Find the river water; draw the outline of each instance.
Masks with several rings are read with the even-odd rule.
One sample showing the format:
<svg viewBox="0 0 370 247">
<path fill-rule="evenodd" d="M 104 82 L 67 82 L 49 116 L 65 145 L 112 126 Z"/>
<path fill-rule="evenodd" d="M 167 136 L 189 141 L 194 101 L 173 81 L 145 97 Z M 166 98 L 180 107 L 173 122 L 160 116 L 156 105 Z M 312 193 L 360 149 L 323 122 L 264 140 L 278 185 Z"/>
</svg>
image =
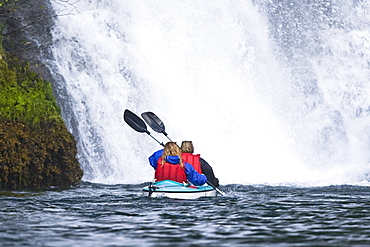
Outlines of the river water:
<svg viewBox="0 0 370 247">
<path fill-rule="evenodd" d="M 141 196 L 141 188 L 146 184 L 136 185 L 104 185 L 84 182 L 75 188 L 64 191 L 17 192 L 1 193 L 0 200 L 0 246 L 370 246 L 370 206 L 369 202 L 370 194 L 369 186 L 333 186 L 304 188 L 281 186 L 255 186 L 229 185 L 220 187 L 228 194 L 224 197 L 205 198 L 194 200 L 152 199 Z"/>
</svg>

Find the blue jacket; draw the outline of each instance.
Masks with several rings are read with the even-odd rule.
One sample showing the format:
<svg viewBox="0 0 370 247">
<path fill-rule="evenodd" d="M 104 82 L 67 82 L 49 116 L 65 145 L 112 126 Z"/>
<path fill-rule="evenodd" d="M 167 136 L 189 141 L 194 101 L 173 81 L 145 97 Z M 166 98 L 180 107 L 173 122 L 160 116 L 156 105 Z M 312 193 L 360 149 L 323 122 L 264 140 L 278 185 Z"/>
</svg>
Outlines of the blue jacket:
<svg viewBox="0 0 370 247">
<path fill-rule="evenodd" d="M 184 163 L 186 176 L 189 181 L 196 186 L 205 184 L 207 181 L 207 177 L 204 175 L 197 172 L 193 167 L 193 166 L 185 162 Z M 159 158 L 161 157 L 163 153 L 163 149 L 157 151 L 151 156 L 149 158 L 150 165 L 156 170 L 157 168 Z M 166 159 L 167 162 L 173 164 L 177 164 L 180 162 L 180 158 L 177 156 L 167 156 Z"/>
</svg>

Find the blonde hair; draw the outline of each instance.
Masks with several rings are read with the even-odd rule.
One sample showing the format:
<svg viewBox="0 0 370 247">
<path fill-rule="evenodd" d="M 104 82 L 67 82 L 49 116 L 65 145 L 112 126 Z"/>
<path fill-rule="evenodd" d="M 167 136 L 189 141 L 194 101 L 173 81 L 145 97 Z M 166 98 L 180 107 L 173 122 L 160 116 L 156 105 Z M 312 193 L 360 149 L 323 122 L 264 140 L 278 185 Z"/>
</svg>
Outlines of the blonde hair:
<svg viewBox="0 0 370 247">
<path fill-rule="evenodd" d="M 180 167 L 183 168 L 184 166 L 182 159 L 182 154 L 181 150 L 175 142 L 169 142 L 165 144 L 163 153 L 162 158 L 162 164 L 163 166 L 166 161 L 166 157 L 169 156 L 178 156 L 180 160 Z"/>
<path fill-rule="evenodd" d="M 181 145 L 181 149 L 183 153 L 193 153 L 194 151 L 194 147 L 192 143 L 192 141 L 183 141 Z"/>
</svg>

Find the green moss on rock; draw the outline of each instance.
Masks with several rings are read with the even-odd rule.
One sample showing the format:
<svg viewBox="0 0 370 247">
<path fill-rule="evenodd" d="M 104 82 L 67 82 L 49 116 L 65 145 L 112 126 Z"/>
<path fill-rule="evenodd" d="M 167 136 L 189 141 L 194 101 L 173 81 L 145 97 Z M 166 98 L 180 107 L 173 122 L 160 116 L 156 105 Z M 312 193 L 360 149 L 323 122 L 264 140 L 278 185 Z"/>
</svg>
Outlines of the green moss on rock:
<svg viewBox="0 0 370 247">
<path fill-rule="evenodd" d="M 30 70 L 28 65 L 22 64 L 14 58 L 9 64 L 1 58 L 0 63 L 0 118 L 5 118 L 15 120 L 23 120 L 27 123 L 35 126 L 42 120 L 54 119 L 55 121 L 62 122 L 60 114 L 60 110 L 55 101 L 52 91 L 51 83 L 40 78 L 37 74 Z"/>
</svg>

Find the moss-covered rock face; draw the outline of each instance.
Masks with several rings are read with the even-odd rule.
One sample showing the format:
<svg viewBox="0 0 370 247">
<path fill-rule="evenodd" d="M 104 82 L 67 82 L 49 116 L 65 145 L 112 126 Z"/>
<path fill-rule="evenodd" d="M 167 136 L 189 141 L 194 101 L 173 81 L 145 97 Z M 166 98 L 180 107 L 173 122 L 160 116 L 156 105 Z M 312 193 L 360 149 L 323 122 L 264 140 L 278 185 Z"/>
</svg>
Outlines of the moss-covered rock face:
<svg viewBox="0 0 370 247">
<path fill-rule="evenodd" d="M 83 173 L 76 157 L 77 152 L 76 143 L 73 136 L 66 128 L 60 116 L 60 110 L 53 96 L 51 84 L 39 77 L 36 73 L 32 72 L 26 64 L 20 63 L 17 59 L 5 60 L 5 55 L 1 53 L 0 64 L 0 189 L 12 190 L 17 189 L 40 189 L 55 186 L 62 188 L 67 188 L 72 185 L 76 185 L 81 180 Z"/>
<path fill-rule="evenodd" d="M 67 188 L 78 183 L 82 179 L 83 172 L 76 158 L 77 150 L 74 138 L 66 128 L 61 116 L 60 111 L 53 94 L 51 83 L 42 79 L 35 71 L 41 74 L 45 78 L 52 79 L 49 70 L 41 61 L 41 57 L 45 58 L 51 54 L 49 48 L 51 41 L 50 30 L 52 26 L 54 13 L 50 7 L 49 0 L 0 0 L 0 186 L 0 190 L 29 189 L 42 189 L 54 186 L 61 188 Z M 7 52 L 3 52 L 3 45 Z M 30 63 L 21 62 L 25 60 Z"/>
<path fill-rule="evenodd" d="M 47 188 L 51 186 L 56 186 L 60 188 L 66 188 L 79 183 L 82 177 L 83 173 L 76 157 L 77 152 L 74 138 L 68 131 L 64 125 L 54 121 L 41 121 L 37 127 L 29 127 L 27 124 L 20 121 L 15 121 L 0 119 L 0 188 L 8 190 L 21 189 L 36 189 Z"/>
</svg>

